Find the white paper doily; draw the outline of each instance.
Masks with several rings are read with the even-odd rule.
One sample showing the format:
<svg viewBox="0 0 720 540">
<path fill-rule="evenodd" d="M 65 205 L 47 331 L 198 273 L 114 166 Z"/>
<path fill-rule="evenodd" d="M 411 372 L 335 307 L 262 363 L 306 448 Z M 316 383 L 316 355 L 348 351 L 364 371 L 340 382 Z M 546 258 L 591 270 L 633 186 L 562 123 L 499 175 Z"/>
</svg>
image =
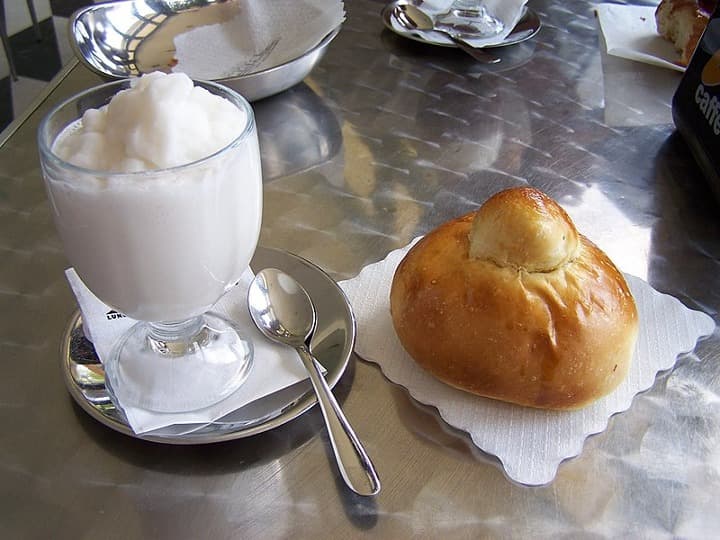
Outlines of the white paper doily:
<svg viewBox="0 0 720 540">
<path fill-rule="evenodd" d="M 516 482 L 529 485 L 541 485 L 553 481 L 562 460 L 580 455 L 586 437 L 606 430 L 610 416 L 629 408 L 635 395 L 651 387 L 658 372 L 670 369 L 675 363 L 678 355 L 693 350 L 698 339 L 713 332 L 716 323 L 708 315 L 689 309 L 674 297 L 660 293 L 638 277 L 625 275 L 638 307 L 640 326 L 635 355 L 627 377 L 614 392 L 580 411 L 564 412 L 537 410 L 479 397 L 451 387 L 434 378 L 417 365 L 404 350 L 394 331 L 389 308 L 389 291 L 395 269 L 414 242 L 404 248 L 391 252 L 385 260 L 366 267 L 354 278 L 340 283 L 353 308 L 358 323 L 358 337 L 355 350 L 360 357 L 378 364 L 388 379 L 407 388 L 411 395 L 420 402 L 437 408 L 441 416 L 447 423 L 468 433 L 476 446 L 485 452 L 498 457 L 507 475 Z"/>
</svg>

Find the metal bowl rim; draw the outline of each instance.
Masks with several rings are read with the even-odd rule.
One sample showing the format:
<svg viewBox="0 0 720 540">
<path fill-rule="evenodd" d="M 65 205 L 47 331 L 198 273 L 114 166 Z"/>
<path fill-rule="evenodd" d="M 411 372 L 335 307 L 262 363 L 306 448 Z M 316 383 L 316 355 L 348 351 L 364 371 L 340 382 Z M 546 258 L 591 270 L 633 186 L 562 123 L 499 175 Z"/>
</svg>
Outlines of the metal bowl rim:
<svg viewBox="0 0 720 540">
<path fill-rule="evenodd" d="M 120 76 L 102 70 L 90 62 L 82 52 L 78 44 L 73 30 L 83 16 L 92 11 L 106 9 L 121 4 L 125 4 L 127 0 L 101 3 L 88 6 L 76 10 L 71 16 L 68 23 L 70 45 L 76 57 L 82 64 L 96 74 L 102 77 L 120 80 L 135 77 L 132 75 Z M 342 22 L 322 38 L 318 44 L 300 56 L 278 65 L 255 72 L 236 77 L 226 77 L 218 79 L 210 79 L 210 81 L 222 84 L 260 77 L 285 69 L 326 48 L 329 44 L 338 34 L 342 26 Z"/>
</svg>

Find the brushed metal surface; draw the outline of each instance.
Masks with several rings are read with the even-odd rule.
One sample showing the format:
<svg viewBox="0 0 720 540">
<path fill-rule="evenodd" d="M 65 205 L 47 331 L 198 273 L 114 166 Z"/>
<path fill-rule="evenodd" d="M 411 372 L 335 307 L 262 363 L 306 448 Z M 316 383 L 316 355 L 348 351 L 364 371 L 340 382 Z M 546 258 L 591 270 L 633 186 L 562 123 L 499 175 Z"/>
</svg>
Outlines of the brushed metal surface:
<svg viewBox="0 0 720 540">
<path fill-rule="evenodd" d="M 383 492 L 373 501 L 351 496 L 328 463 L 329 444 L 316 408 L 280 428 L 254 437 L 210 446 L 171 447 L 130 439 L 95 422 L 68 397 L 57 366 L 58 345 L 75 303 L 61 273 L 66 263 L 52 225 L 40 175 L 34 136 L 38 121 L 54 102 L 100 80 L 78 66 L 0 148 L 0 318 L 0 423 L 0 537 L 5 538 L 515 538 L 708 538 L 720 531 L 720 339 L 717 332 L 665 374 L 604 432 L 588 440 L 580 457 L 562 464 L 553 484 L 530 489 L 508 482 L 495 461 L 475 450 L 468 437 L 443 423 L 434 409 L 419 405 L 367 362 L 353 360 L 334 391 L 383 478 Z M 460 51 L 414 43 L 383 28 L 380 1 L 347 1 L 348 21 L 310 76 L 293 89 L 255 104 L 261 139 L 276 143 L 263 146 L 264 165 L 274 173 L 266 181 L 262 244 L 296 252 L 340 279 L 353 277 L 364 267 L 447 219 L 471 209 L 501 188 L 529 183 L 558 198 L 588 236 L 602 246 L 623 269 L 717 319 L 720 296 L 718 205 L 670 120 L 670 99 L 680 75 L 603 55 L 591 1 L 529 0 L 544 26 L 534 39 L 500 51 L 503 63 L 481 67 Z M 283 122 L 266 112 L 290 105 L 302 107 L 304 122 Z"/>
</svg>

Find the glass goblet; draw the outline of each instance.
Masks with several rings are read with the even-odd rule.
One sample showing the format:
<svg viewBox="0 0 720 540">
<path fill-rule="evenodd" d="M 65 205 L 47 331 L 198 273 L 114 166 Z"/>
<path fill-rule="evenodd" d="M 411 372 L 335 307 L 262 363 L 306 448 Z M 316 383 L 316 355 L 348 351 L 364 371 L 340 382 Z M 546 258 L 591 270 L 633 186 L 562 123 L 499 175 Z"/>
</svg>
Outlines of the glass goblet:
<svg viewBox="0 0 720 540">
<path fill-rule="evenodd" d="M 446 28 L 451 28 L 456 31 L 474 38 L 491 38 L 503 32 L 505 25 L 486 8 L 484 0 L 454 0 L 451 5 L 448 14 L 442 17 L 442 26 Z"/>
<path fill-rule="evenodd" d="M 113 352 L 104 361 L 108 389 L 115 404 L 169 413 L 199 410 L 220 401 L 238 389 L 248 376 L 253 360 L 253 346 L 231 320 L 207 311 L 234 285 L 248 266 L 257 245 L 262 217 L 262 180 L 257 132 L 252 108 L 242 96 L 219 84 L 195 81 L 195 85 L 225 99 L 243 112 L 246 124 L 237 126 L 237 138 L 219 151 L 187 164 L 165 169 L 124 172 L 91 170 L 68 163 L 52 150 L 57 138 L 69 127 L 78 123 L 87 109 L 97 109 L 108 103 L 115 94 L 132 86 L 128 80 L 98 86 L 72 97 L 52 110 L 42 121 L 38 131 L 41 165 L 53 216 L 68 260 L 88 288 L 107 305 L 139 322 L 113 347 Z M 197 133 L 176 133 L 172 136 L 195 137 Z"/>
</svg>

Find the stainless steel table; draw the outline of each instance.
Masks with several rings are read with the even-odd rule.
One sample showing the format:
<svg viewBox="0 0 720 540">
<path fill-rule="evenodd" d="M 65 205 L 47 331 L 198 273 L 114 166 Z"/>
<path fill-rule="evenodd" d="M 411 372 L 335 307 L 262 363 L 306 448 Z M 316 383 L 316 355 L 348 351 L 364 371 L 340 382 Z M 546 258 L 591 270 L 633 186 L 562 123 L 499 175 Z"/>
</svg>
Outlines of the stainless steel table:
<svg viewBox="0 0 720 540">
<path fill-rule="evenodd" d="M 67 395 L 58 368 L 59 341 L 76 304 L 62 275 L 66 264 L 50 216 L 40 175 L 35 139 L 38 121 L 57 100 L 99 81 L 84 69 L 70 65 L 28 117 L 12 126 L 0 151 L 0 319 L 0 538 L 501 538 L 710 537 L 720 529 L 720 340 L 716 333 L 664 375 L 624 413 L 613 418 L 607 431 L 588 440 L 581 455 L 561 465 L 555 481 L 534 489 L 510 483 L 495 459 L 476 450 L 467 436 L 443 423 L 434 409 L 420 405 L 384 377 L 376 366 L 355 358 L 335 391 L 378 467 L 385 487 L 375 500 L 349 496 L 330 461 L 329 445 L 317 408 L 278 429 L 254 437 L 215 445 L 180 447 L 143 442 L 111 431 L 86 415 Z M 568 209 L 585 233 L 607 250 L 619 266 L 717 319 L 720 297 L 718 206 L 671 120 L 669 102 L 680 75 L 603 55 L 591 2 L 529 1 L 545 25 L 536 39 L 503 51 L 501 65 L 480 66 L 459 51 L 414 44 L 383 29 L 378 1 L 347 1 L 348 19 L 323 61 L 300 86 L 256 104 L 266 179 L 262 244 L 295 251 L 342 280 L 447 219 L 471 209 L 502 188 L 528 183 L 547 191 Z"/>
</svg>

